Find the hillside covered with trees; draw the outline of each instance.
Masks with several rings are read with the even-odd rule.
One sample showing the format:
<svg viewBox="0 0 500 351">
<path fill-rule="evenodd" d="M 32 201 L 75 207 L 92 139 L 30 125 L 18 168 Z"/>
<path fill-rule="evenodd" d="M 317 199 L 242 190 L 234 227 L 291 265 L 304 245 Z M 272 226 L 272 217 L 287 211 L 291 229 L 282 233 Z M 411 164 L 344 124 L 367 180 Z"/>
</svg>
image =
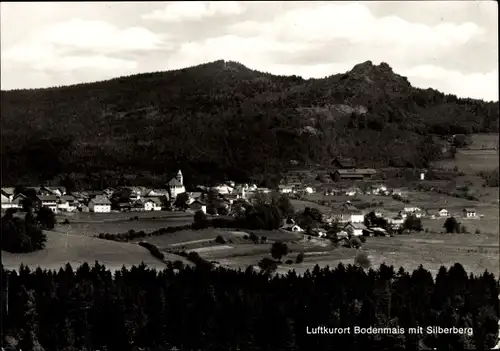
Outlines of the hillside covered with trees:
<svg viewBox="0 0 500 351">
<path fill-rule="evenodd" d="M 424 167 L 441 154 L 435 138 L 449 134 L 498 131 L 498 103 L 459 98 L 430 89 L 424 90 L 412 87 L 406 78 L 394 73 L 387 64 L 374 65 L 369 61 L 356 65 L 351 71 L 320 79 L 305 80 L 296 76 L 278 76 L 252 70 L 238 63 L 222 60 L 180 70 L 136 75 L 99 82 L 44 89 L 1 91 L 2 175 L 4 183 L 36 183 L 55 178 L 82 182 L 88 185 L 106 185 L 113 181 L 124 182 L 128 174 L 135 174 L 137 181 L 162 183 L 178 168 L 185 170 L 187 183 L 207 183 L 229 177 L 235 180 L 246 180 L 250 175 L 277 174 L 292 159 L 304 163 L 327 164 L 335 156 L 348 156 L 365 166 Z"/>
<path fill-rule="evenodd" d="M 86 263 L 75 270 L 68 265 L 58 271 L 31 271 L 25 267 L 8 275 L 2 269 L 2 345 L 7 349 L 40 350 L 180 350 L 184 351 L 199 350 L 214 351 L 237 350 L 280 350 L 287 351 L 332 350 L 342 345 L 373 350 L 408 350 L 437 349 L 441 350 L 490 349 L 498 340 L 498 283 L 493 275 L 486 272 L 480 276 L 468 275 L 459 263 L 448 270 L 442 267 L 434 280 L 431 273 L 421 267 L 410 273 L 383 265 L 377 271 L 341 265 L 334 269 L 318 268 L 300 277 L 294 272 L 274 277 L 249 270 L 238 272 L 224 269 L 208 270 L 204 267 L 167 269 L 160 272 L 147 269 L 144 265 L 111 273 L 98 263 L 92 268 Z M 307 334 L 321 326 L 332 328 L 352 328 L 350 333 L 331 335 Z M 440 333 L 426 330 L 430 326 L 445 328 L 472 328 L 473 332 Z M 355 334 L 355 326 L 362 328 L 390 328 L 378 333 Z M 424 332 L 416 334 L 405 333 L 409 327 L 423 326 Z"/>
</svg>

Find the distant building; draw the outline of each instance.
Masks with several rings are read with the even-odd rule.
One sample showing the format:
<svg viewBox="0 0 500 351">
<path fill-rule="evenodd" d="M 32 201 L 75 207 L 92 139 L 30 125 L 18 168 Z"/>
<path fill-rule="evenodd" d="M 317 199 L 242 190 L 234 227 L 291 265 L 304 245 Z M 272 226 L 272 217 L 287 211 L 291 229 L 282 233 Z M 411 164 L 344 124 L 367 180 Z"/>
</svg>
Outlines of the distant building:
<svg viewBox="0 0 500 351">
<path fill-rule="evenodd" d="M 463 212 L 463 216 L 467 218 L 473 218 L 477 216 L 476 211 L 475 209 L 471 208 L 466 208 L 461 212 Z"/>
<path fill-rule="evenodd" d="M 354 160 L 353 160 L 349 158 L 345 158 L 337 157 L 331 162 L 331 166 L 335 169 L 352 169 L 356 168 L 356 164 L 355 164 Z"/>
<path fill-rule="evenodd" d="M 38 197 L 37 195 L 37 200 L 39 207 L 43 207 L 50 208 L 54 213 L 57 212 L 57 207 L 58 197 L 54 195 L 39 195 Z"/>
<path fill-rule="evenodd" d="M 293 187 L 288 185 L 280 185 L 279 184 L 278 189 L 279 192 L 285 194 L 294 192 L 293 191 Z"/>
<path fill-rule="evenodd" d="M 366 231 L 367 229 L 365 225 L 361 223 L 348 223 L 343 229 L 343 231 L 349 232 L 349 229 L 353 230 L 352 231 L 352 235 L 355 236 L 361 236 L 363 235 L 363 231 Z"/>
<path fill-rule="evenodd" d="M 59 198 L 59 199 L 57 203 L 57 207 L 58 211 L 72 212 L 76 210 L 78 205 L 77 202 L 73 196 L 69 195 L 64 195 Z"/>
<path fill-rule="evenodd" d="M 334 181 L 339 181 L 352 180 L 364 180 L 371 179 L 377 172 L 373 169 L 338 169 L 333 172 L 331 176 Z"/>
<path fill-rule="evenodd" d="M 439 209 L 438 213 L 440 217 L 448 217 L 449 215 L 449 211 L 447 209 L 441 208 L 443 209 Z"/>
<path fill-rule="evenodd" d="M 145 211 L 161 211 L 162 207 L 162 203 L 160 199 L 157 197 L 152 197 L 150 198 L 146 198 L 142 199 L 142 201 L 144 208 Z"/>
<path fill-rule="evenodd" d="M 167 185 L 168 185 L 168 189 L 170 194 L 170 198 L 173 202 L 179 194 L 186 192 L 186 190 L 183 181 L 183 176 L 181 170 L 179 170 L 176 176 L 169 181 Z"/>
<path fill-rule="evenodd" d="M 106 197 L 102 196 L 96 196 L 96 197 L 90 200 L 88 204 L 89 211 L 97 213 L 107 213 L 111 212 L 111 202 Z"/>
</svg>

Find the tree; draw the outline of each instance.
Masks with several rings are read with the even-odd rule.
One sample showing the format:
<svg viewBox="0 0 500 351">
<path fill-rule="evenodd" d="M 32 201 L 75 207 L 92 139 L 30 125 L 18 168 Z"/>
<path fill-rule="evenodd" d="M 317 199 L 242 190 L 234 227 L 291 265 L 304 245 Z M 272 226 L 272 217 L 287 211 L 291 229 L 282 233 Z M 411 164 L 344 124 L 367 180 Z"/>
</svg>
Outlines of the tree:
<svg viewBox="0 0 500 351">
<path fill-rule="evenodd" d="M 408 215 L 403 224 L 403 229 L 405 229 L 411 231 L 415 231 L 419 232 L 423 231 L 423 227 L 421 219 L 413 215 Z"/>
<path fill-rule="evenodd" d="M 450 217 L 446 219 L 444 224 L 443 226 L 445 229 L 447 233 L 458 233 L 459 229 L 459 225 L 460 226 L 457 220 L 453 217 Z"/>
<path fill-rule="evenodd" d="M 296 263 L 300 263 L 299 264 L 303 262 L 304 260 L 304 252 L 303 254 L 302 252 L 298 254 L 296 259 Z"/>
<path fill-rule="evenodd" d="M 176 207 L 184 210 L 188 208 L 189 195 L 186 192 L 178 194 L 175 200 L 174 205 Z"/>
<path fill-rule="evenodd" d="M 194 225 L 196 229 L 202 229 L 207 227 L 207 219 L 206 214 L 201 210 L 199 210 L 195 212 L 194 217 Z"/>
<path fill-rule="evenodd" d="M 355 256 L 354 263 L 354 264 L 363 268 L 367 269 L 371 267 L 371 261 L 367 253 L 363 251 L 364 252 L 360 252 Z"/>
<path fill-rule="evenodd" d="M 45 207 L 41 207 L 38 211 L 36 221 L 40 224 L 42 229 L 46 229 L 50 230 L 53 229 L 56 223 L 56 220 L 54 212 L 49 208 Z"/>
<path fill-rule="evenodd" d="M 288 253 L 288 247 L 286 243 L 280 242 L 276 242 L 272 244 L 271 249 L 271 256 L 279 261 L 281 261 L 282 257 L 287 255 Z"/>
</svg>

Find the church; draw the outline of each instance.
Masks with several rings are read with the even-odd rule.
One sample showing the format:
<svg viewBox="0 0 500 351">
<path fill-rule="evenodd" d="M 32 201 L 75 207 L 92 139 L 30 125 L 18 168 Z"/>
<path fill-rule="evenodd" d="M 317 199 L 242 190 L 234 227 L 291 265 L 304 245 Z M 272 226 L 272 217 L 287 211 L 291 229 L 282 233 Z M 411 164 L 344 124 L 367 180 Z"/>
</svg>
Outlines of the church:
<svg viewBox="0 0 500 351">
<path fill-rule="evenodd" d="M 183 176 L 181 170 L 179 170 L 176 176 L 169 181 L 168 184 L 168 188 L 170 195 L 170 200 L 171 198 L 174 202 L 177 196 L 177 195 L 186 192 L 185 185 L 184 187 L 183 180 Z"/>
</svg>

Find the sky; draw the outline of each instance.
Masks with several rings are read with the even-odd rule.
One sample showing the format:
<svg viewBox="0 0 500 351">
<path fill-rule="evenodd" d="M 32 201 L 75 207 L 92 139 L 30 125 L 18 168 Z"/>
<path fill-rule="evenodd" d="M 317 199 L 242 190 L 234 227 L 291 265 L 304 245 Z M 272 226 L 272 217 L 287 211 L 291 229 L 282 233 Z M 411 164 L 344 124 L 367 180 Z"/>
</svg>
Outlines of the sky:
<svg viewBox="0 0 500 351">
<path fill-rule="evenodd" d="M 397 74 L 405 75 L 415 87 L 432 88 L 459 96 L 498 101 L 498 6 L 496 1 L 456 1 L 284 2 L 188 2 L 4 2 L 0 3 L 1 25 L 1 90 L 49 87 L 96 81 L 132 74 L 177 69 L 222 59 L 240 62 L 249 68 L 281 75 L 297 75 L 307 78 L 319 78 L 348 71 L 356 64 L 370 60 L 375 64 L 386 61 Z"/>
</svg>

